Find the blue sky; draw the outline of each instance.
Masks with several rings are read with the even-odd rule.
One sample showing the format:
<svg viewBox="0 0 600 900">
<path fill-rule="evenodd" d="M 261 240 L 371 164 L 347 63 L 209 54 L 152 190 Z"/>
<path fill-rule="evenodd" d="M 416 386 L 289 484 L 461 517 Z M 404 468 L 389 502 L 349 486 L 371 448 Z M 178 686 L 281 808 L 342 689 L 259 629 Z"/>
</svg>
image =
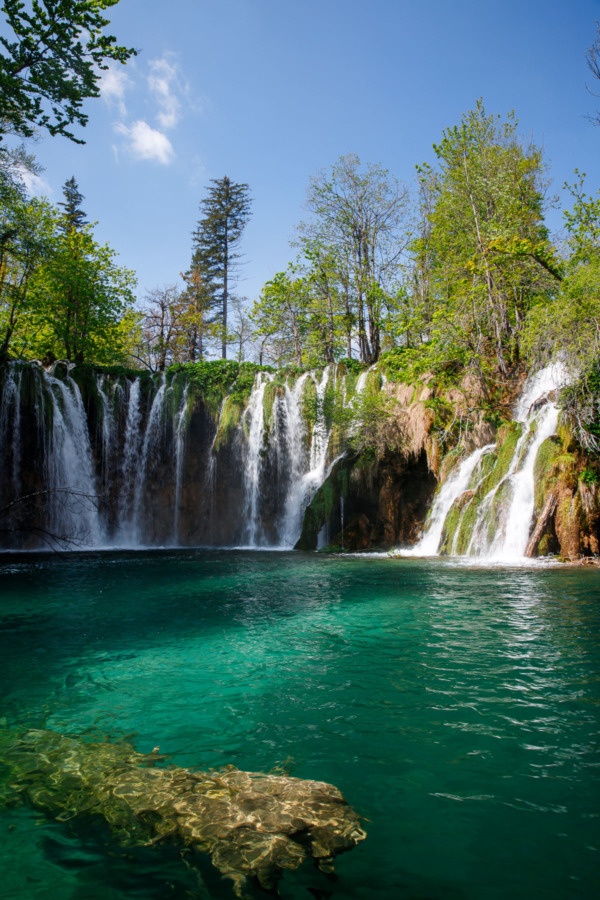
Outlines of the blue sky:
<svg viewBox="0 0 600 900">
<path fill-rule="evenodd" d="M 414 184 L 415 164 L 433 160 L 432 144 L 482 97 L 487 111 L 502 114 L 515 109 L 521 133 L 543 147 L 556 194 L 577 168 L 587 173 L 590 193 L 600 189 L 600 130 L 584 117 L 600 109 L 600 101 L 585 89 L 594 85 L 584 57 L 600 19 L 600 0 L 420 0 L 301 0 L 122 0 L 110 13 L 118 40 L 141 50 L 136 60 L 110 71 L 100 100 L 89 101 L 84 147 L 60 138 L 43 138 L 32 147 L 44 168 L 42 189 L 54 203 L 62 199 L 62 183 L 75 174 L 89 219 L 98 221 L 95 235 L 118 251 L 121 263 L 137 271 L 140 297 L 156 286 L 174 283 L 190 263 L 191 235 L 199 216 L 198 205 L 211 178 L 226 176 L 249 185 L 255 203 L 242 245 L 246 260 L 237 292 L 254 299 L 265 281 L 295 256 L 288 243 L 304 214 L 303 205 L 309 177 L 347 153 L 356 153 L 363 163 L 380 163 L 409 186 Z M 561 216 L 553 213 L 549 224 L 558 229 Z"/>
</svg>

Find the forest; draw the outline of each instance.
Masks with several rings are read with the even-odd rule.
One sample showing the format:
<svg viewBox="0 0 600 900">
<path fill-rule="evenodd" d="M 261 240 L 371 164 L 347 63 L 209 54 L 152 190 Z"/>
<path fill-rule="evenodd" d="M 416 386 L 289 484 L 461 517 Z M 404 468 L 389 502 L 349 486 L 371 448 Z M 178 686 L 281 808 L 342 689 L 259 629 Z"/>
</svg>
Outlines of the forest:
<svg viewBox="0 0 600 900">
<path fill-rule="evenodd" d="M 306 206 L 309 216 L 298 224 L 291 251 L 296 254 L 285 270 L 273 274 L 256 298 L 239 297 L 236 285 L 244 228 L 252 213 L 250 187 L 225 177 L 212 180 L 204 192 L 185 271 L 141 298 L 136 298 L 136 273 L 117 263 L 115 250 L 97 242 L 75 175 L 65 183 L 60 204 L 27 194 L 24 176 L 41 168 L 25 144 L 14 143 L 41 130 L 79 141 L 69 127 L 86 123 L 80 108 L 83 98 L 98 95 L 98 73 L 109 59 L 125 62 L 135 51 L 104 41 L 102 16 L 83 22 L 92 36 L 85 52 L 73 42 L 76 3 L 69 3 L 59 33 L 64 59 L 44 56 L 44 67 L 27 54 L 39 36 L 38 25 L 13 3 L 3 4 L 19 40 L 12 44 L 3 38 L 0 164 L 0 358 L 54 360 L 155 371 L 227 357 L 277 366 L 316 367 L 347 359 L 368 366 L 381 361 L 395 380 L 413 383 L 426 375 L 438 388 L 473 384 L 473 403 L 501 413 L 507 386 L 518 372 L 558 359 L 571 371 L 571 386 L 563 392 L 563 409 L 584 448 L 596 453 L 600 447 L 600 192 L 589 192 L 584 175 L 575 170 L 560 236 L 550 235 L 545 214 L 559 202 L 550 192 L 550 171 L 540 148 L 521 137 L 516 117 L 487 112 L 482 101 L 437 136 L 434 165 L 416 165 L 416 188 L 411 190 L 378 163 L 364 164 L 351 152 L 309 179 Z M 592 75 L 599 76 L 600 37 L 587 53 Z M 76 92 L 71 76 L 80 55 L 86 67 Z"/>
</svg>

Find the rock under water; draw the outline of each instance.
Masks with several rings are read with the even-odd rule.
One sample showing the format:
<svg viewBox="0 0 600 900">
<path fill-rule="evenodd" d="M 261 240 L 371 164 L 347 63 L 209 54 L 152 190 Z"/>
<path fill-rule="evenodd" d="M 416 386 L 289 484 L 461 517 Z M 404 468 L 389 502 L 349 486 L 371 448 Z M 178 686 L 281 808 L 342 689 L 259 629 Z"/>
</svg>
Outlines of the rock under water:
<svg viewBox="0 0 600 900">
<path fill-rule="evenodd" d="M 157 750 L 141 755 L 128 743 L 87 742 L 45 730 L 32 730 L 20 733 L 4 731 L 0 737 L 0 762 L 10 769 L 8 798 L 21 798 L 34 807 L 61 821 L 93 815 L 103 818 L 118 841 L 126 845 L 148 845 L 163 842 L 209 854 L 214 867 L 233 881 L 235 893 L 242 898 L 253 879 L 266 889 L 275 889 L 284 869 L 295 869 L 311 857 L 320 869 L 330 873 L 334 856 L 352 848 L 366 837 L 357 813 L 349 806 L 338 789 L 330 784 L 281 775 L 246 772 L 231 766 L 218 771 L 202 772 L 167 764 Z"/>
</svg>

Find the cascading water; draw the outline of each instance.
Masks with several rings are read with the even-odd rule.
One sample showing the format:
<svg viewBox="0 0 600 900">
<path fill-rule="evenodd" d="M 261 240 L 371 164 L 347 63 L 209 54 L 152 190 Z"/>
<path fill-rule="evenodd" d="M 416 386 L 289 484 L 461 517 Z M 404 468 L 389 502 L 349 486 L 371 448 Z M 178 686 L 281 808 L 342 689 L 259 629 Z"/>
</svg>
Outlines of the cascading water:
<svg viewBox="0 0 600 900">
<path fill-rule="evenodd" d="M 533 523 L 534 503 L 534 467 L 538 451 L 544 441 L 555 433 L 558 422 L 558 407 L 547 395 L 565 381 L 565 374 L 562 367 L 554 365 L 543 370 L 530 379 L 515 409 L 515 420 L 524 424 L 524 432 L 517 445 L 510 470 L 501 483 L 507 483 L 508 501 L 503 505 L 496 529 L 496 533 L 490 545 L 485 541 L 471 543 L 478 555 L 485 556 L 493 561 L 510 561 L 523 557 Z"/>
<path fill-rule="evenodd" d="M 487 445 L 478 449 L 461 462 L 444 483 L 438 493 L 432 506 L 427 527 L 422 537 L 414 547 L 409 550 L 402 551 L 402 555 L 420 557 L 436 555 L 439 550 L 445 522 L 448 514 L 455 501 L 468 489 L 471 477 L 481 458 L 492 449 L 495 445 Z"/>
<path fill-rule="evenodd" d="M 563 367 L 555 365 L 541 371 L 527 381 L 514 411 L 514 419 L 521 431 L 502 476 L 492 480 L 493 465 L 487 473 L 481 474 L 480 469 L 487 456 L 496 457 L 494 444 L 479 448 L 464 460 L 439 491 L 432 507 L 426 532 L 414 548 L 398 551 L 403 555 L 419 556 L 434 555 L 440 551 L 455 554 L 464 538 L 461 529 L 471 528 L 464 554 L 479 557 L 491 562 L 515 562 L 523 559 L 533 524 L 534 502 L 534 470 L 536 458 L 541 445 L 554 434 L 558 421 L 558 409 L 551 396 L 553 390 L 566 382 Z M 452 514 L 456 519 L 452 538 L 448 545 L 444 543 L 444 535 Z M 476 502 L 476 514 L 467 522 Z M 488 489 L 484 489 L 489 477 L 492 483 Z"/>
<path fill-rule="evenodd" d="M 295 423 L 295 429 L 290 430 L 289 443 L 292 450 L 293 468 L 293 477 L 285 500 L 283 521 L 280 541 L 283 546 L 293 547 L 300 535 L 304 511 L 317 490 L 323 482 L 326 474 L 325 469 L 331 428 L 327 424 L 325 397 L 332 368 L 328 366 L 323 372 L 320 381 L 312 375 L 316 388 L 315 418 L 308 457 L 308 470 L 301 471 L 302 464 L 306 465 L 306 454 L 301 454 L 305 429 L 300 407 L 300 401 L 305 384 L 301 383 L 289 397 L 294 401 L 296 412 L 290 419 Z"/>
<path fill-rule="evenodd" d="M 48 532 L 52 535 L 68 535 L 69 539 L 79 545 L 96 546 L 103 543 L 104 535 L 99 512 L 99 499 L 97 495 L 86 415 L 79 387 L 68 373 L 65 382 L 44 371 L 43 376 L 46 388 L 44 396 L 52 402 L 52 427 L 46 463 L 46 484 L 49 498 L 48 511 Z"/>
<path fill-rule="evenodd" d="M 175 503 L 174 520 L 174 531 L 175 543 L 179 543 L 179 510 L 181 497 L 183 460 L 185 443 L 185 430 L 187 411 L 187 406 L 189 385 L 185 384 L 179 408 L 175 418 L 175 434 L 176 468 Z"/>
<path fill-rule="evenodd" d="M 270 375 L 261 372 L 256 375 L 255 385 L 251 395 L 242 420 L 242 427 L 247 429 L 247 441 L 245 451 L 245 462 L 244 473 L 246 492 L 246 500 L 244 514 L 246 525 L 246 543 L 251 547 L 259 546 L 263 539 L 259 511 L 262 465 L 264 457 L 263 448 L 265 429 L 264 404 L 264 395 L 266 386 L 273 379 Z"/>
<path fill-rule="evenodd" d="M 130 519 L 136 483 L 136 473 L 138 469 L 140 456 L 141 389 L 140 380 L 127 381 L 127 412 L 124 441 L 124 448 L 121 463 L 121 491 L 119 496 L 117 525 L 118 533 L 117 542 L 126 542 L 125 538 L 126 524 Z"/>
</svg>

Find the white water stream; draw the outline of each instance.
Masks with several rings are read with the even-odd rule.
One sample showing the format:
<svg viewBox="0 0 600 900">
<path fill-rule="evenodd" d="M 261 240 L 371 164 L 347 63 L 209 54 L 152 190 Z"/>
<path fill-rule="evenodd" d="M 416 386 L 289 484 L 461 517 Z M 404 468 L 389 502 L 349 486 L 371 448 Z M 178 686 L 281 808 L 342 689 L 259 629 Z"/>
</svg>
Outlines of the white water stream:
<svg viewBox="0 0 600 900">
<path fill-rule="evenodd" d="M 555 433 L 558 421 L 558 409 L 550 394 L 566 382 L 566 373 L 561 365 L 553 365 L 542 370 L 527 380 L 513 412 L 514 420 L 522 424 L 522 429 L 505 476 L 482 498 L 467 550 L 467 556 L 476 556 L 490 562 L 514 563 L 522 561 L 533 526 L 534 502 L 534 470 L 537 454 L 543 442 Z M 400 556 L 430 556 L 439 553 L 447 517 L 455 503 L 469 488 L 473 474 L 484 456 L 495 449 L 493 444 L 476 450 L 461 463 L 440 489 L 433 503 L 425 533 L 413 548 L 397 550 Z M 452 546 L 456 548 L 459 531 L 457 527 Z"/>
</svg>

